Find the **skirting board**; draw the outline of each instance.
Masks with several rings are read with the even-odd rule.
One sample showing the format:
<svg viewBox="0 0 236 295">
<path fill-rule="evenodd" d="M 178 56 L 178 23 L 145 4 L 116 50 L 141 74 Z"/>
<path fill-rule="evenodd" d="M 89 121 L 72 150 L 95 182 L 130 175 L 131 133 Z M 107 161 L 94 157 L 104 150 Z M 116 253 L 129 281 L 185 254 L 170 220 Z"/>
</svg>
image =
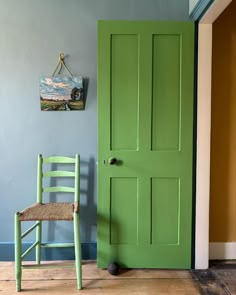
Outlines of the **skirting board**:
<svg viewBox="0 0 236 295">
<path fill-rule="evenodd" d="M 42 260 L 74 260 L 74 249 L 72 248 L 42 248 Z M 9 242 L 1 243 L 0 241 L 0 261 L 14 261 L 14 244 L 13 242 Z M 90 243 L 83 243 L 81 244 L 82 252 L 82 259 L 87 260 L 96 260 L 97 254 L 97 245 L 94 241 Z M 34 251 L 32 251 L 26 258 L 25 260 L 32 261 L 35 259 Z M 31 243 L 23 243 L 22 248 L 22 252 L 23 252 L 29 247 L 33 244 Z"/>
<path fill-rule="evenodd" d="M 209 259 L 211 260 L 232 259 L 236 259 L 236 242 L 229 242 L 225 243 L 221 242 L 222 243 L 218 242 L 219 243 L 210 243 L 209 246 Z"/>
</svg>

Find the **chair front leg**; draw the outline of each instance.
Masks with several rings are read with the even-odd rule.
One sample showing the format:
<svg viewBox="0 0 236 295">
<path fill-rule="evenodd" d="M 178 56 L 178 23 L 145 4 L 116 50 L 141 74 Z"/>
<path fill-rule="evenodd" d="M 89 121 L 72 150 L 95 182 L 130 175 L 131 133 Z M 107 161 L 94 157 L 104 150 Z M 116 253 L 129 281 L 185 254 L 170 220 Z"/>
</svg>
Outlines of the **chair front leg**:
<svg viewBox="0 0 236 295">
<path fill-rule="evenodd" d="M 40 264 L 41 262 L 41 248 L 42 232 L 42 221 L 40 221 L 36 229 L 36 241 L 40 243 L 36 246 L 36 253 L 35 251 L 36 257 L 36 264 Z"/>
<path fill-rule="evenodd" d="M 21 280 L 22 276 L 21 259 L 22 248 L 21 243 L 21 222 L 19 219 L 20 214 L 16 212 L 15 217 L 15 270 L 16 286 L 16 290 L 17 292 L 21 291 Z"/>
<path fill-rule="evenodd" d="M 75 261 L 76 269 L 77 283 L 77 287 L 78 289 L 82 289 L 82 271 L 81 254 L 81 250 L 80 231 L 80 224 L 79 213 L 75 212 L 74 212 L 74 235 L 75 253 Z"/>
</svg>

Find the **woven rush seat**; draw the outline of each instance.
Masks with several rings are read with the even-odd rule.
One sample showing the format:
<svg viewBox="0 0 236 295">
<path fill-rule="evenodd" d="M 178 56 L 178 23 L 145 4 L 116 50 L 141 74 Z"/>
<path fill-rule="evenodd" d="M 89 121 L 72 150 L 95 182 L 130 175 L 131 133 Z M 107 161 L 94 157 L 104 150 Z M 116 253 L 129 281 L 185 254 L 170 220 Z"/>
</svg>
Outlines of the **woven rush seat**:
<svg viewBox="0 0 236 295">
<path fill-rule="evenodd" d="M 78 202 L 71 203 L 60 202 L 62 203 L 44 203 L 42 204 L 36 203 L 20 212 L 20 217 L 18 218 L 22 221 L 51 220 L 73 220 L 73 214 L 74 212 L 78 212 Z"/>
</svg>

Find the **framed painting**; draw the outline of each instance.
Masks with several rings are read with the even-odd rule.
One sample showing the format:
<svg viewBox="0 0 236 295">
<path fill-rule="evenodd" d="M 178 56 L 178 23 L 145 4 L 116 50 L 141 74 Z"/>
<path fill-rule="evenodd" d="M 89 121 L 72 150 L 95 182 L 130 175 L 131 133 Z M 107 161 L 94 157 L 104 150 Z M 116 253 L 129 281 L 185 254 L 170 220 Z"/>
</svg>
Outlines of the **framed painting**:
<svg viewBox="0 0 236 295">
<path fill-rule="evenodd" d="M 65 76 L 42 76 L 40 79 L 40 103 L 42 111 L 62 111 L 83 110 L 84 108 L 83 85 L 82 77 L 78 76 L 69 77 Z"/>
</svg>

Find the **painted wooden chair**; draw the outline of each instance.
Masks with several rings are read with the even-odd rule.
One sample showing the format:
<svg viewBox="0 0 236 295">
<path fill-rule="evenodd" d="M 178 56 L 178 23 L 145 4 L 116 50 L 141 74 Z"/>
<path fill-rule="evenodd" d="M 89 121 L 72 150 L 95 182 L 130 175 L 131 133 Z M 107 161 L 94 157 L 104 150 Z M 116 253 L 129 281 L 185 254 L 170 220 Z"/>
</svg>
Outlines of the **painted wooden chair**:
<svg viewBox="0 0 236 295">
<path fill-rule="evenodd" d="M 37 184 L 37 203 L 15 214 L 15 264 L 16 286 L 16 291 L 21 291 L 21 285 L 22 269 L 25 267 L 22 262 L 25 257 L 35 248 L 36 258 L 36 266 L 40 266 L 41 262 L 41 247 L 74 247 L 75 251 L 75 261 L 78 290 L 82 288 L 82 278 L 81 255 L 79 207 L 80 187 L 80 160 L 79 155 L 74 156 L 76 158 L 55 156 L 44 158 L 40 154 L 38 157 Z M 68 220 L 73 221 L 74 227 L 74 243 L 42 243 L 42 221 L 55 221 L 58 220 Z M 44 193 L 74 193 L 74 202 L 51 202 L 43 203 L 43 199 Z M 44 185 L 47 181 L 43 178 L 53 178 L 52 182 L 56 182 L 57 177 L 62 178 L 74 178 L 74 183 L 73 187 L 69 186 L 56 186 L 44 187 Z M 35 229 L 36 233 L 36 240 L 22 255 L 22 239 Z M 34 225 L 24 232 L 22 234 L 21 223 L 24 221 L 35 221 Z M 67 167 L 67 171 L 58 169 L 60 166 Z M 69 166 L 73 166 L 73 170 L 68 171 Z M 51 169 L 49 172 L 46 168 Z"/>
</svg>

